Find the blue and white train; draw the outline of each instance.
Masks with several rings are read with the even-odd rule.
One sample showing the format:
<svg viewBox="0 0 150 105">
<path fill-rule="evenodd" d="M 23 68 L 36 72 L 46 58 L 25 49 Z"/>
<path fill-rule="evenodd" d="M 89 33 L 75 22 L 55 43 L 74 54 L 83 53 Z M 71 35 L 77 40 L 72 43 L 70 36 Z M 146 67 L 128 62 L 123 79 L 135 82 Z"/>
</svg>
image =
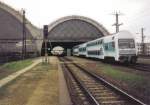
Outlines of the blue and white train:
<svg viewBox="0 0 150 105">
<path fill-rule="evenodd" d="M 110 35 L 87 42 L 73 47 L 73 55 L 79 56 L 83 56 L 85 57 L 101 59 L 107 61 L 118 61 L 124 63 L 136 63 L 137 59 L 137 48 L 134 36 L 129 32 L 127 31 L 119 31 L 121 32 L 111 35 Z"/>
</svg>

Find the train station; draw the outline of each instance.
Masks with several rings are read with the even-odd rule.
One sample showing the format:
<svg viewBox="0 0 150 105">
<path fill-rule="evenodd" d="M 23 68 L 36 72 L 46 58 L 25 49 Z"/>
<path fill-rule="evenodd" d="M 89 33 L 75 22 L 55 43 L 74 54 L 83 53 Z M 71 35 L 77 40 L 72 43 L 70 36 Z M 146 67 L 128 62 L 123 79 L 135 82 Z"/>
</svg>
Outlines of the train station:
<svg viewBox="0 0 150 105">
<path fill-rule="evenodd" d="M 83 15 L 82 10 L 85 5 L 81 5 L 79 13 L 64 15 L 60 15 L 59 11 L 57 18 L 53 18 L 51 22 L 45 23 L 40 27 L 36 25 L 31 17 L 34 15 L 27 12 L 29 6 L 27 1 L 27 9 L 21 9 L 21 11 L 15 8 L 15 5 L 12 6 L 11 2 L 8 0 L 8 2 L 0 1 L 0 105 L 150 105 L 150 93 L 149 89 L 150 85 L 150 43 L 147 36 L 143 33 L 147 30 L 142 27 L 139 33 L 133 31 L 137 28 L 133 28 L 133 26 L 123 27 L 124 24 L 119 21 L 120 12 L 115 12 L 114 15 L 115 24 L 108 25 L 109 21 L 109 15 L 103 19 L 101 15 L 90 15 L 90 8 L 89 11 L 89 15 Z M 45 20 L 49 16 L 53 17 L 53 13 L 46 13 Z M 139 4 L 145 7 L 146 0 Z M 135 5 L 136 3 L 132 1 L 126 4 L 131 4 Z M 102 21 L 98 20 L 97 16 L 101 16 Z M 98 12 L 97 8 L 102 9 L 102 7 L 96 7 L 95 11 Z M 120 20 L 127 24 L 128 20 Z M 74 3 L 71 3 L 72 7 L 70 9 L 74 7 Z M 19 2 L 15 1 L 14 4 Z M 64 4 L 68 7 L 69 5 Z M 26 5 L 22 3 L 22 5 Z M 141 23 L 144 24 L 148 23 Z"/>
</svg>

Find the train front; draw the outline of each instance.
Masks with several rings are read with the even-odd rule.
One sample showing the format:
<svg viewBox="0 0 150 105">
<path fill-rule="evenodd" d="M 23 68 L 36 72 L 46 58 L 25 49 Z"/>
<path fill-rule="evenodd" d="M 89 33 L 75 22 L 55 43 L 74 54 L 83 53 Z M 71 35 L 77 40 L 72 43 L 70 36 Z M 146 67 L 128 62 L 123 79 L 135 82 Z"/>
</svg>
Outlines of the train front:
<svg viewBox="0 0 150 105">
<path fill-rule="evenodd" d="M 129 32 L 127 31 L 123 31 L 117 34 L 118 38 L 117 42 L 118 40 L 118 57 L 120 62 L 127 63 L 136 63 L 137 59 L 137 48 L 134 36 Z"/>
</svg>

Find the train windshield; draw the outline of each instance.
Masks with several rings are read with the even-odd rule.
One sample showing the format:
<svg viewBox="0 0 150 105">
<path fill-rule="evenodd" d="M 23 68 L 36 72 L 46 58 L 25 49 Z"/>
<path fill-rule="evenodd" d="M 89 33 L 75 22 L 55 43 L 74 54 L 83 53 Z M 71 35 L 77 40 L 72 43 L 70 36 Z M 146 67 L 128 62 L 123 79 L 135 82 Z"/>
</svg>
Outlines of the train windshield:
<svg viewBox="0 0 150 105">
<path fill-rule="evenodd" d="M 131 48 L 135 48 L 135 44 L 134 39 L 119 39 L 118 41 L 119 47 L 120 49 Z"/>
</svg>

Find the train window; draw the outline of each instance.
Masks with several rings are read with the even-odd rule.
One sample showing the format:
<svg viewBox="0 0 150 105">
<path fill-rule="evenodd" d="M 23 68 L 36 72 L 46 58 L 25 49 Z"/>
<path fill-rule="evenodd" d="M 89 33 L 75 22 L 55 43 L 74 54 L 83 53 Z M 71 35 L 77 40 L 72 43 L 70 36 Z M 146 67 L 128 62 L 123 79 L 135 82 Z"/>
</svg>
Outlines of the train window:
<svg viewBox="0 0 150 105">
<path fill-rule="evenodd" d="M 98 40 L 97 43 L 98 44 L 100 44 Z"/>
<path fill-rule="evenodd" d="M 135 45 L 133 40 L 131 43 L 130 41 L 130 48 L 135 48 Z"/>
<path fill-rule="evenodd" d="M 113 35 L 112 39 L 113 41 L 115 37 Z"/>
<path fill-rule="evenodd" d="M 135 43 L 133 39 L 120 39 L 118 40 L 119 46 L 119 48 L 123 48 L 121 49 L 128 48 L 135 48 Z"/>
<path fill-rule="evenodd" d="M 87 44 L 88 47 L 92 46 L 91 45 L 91 43 Z"/>
<path fill-rule="evenodd" d="M 103 38 L 101 41 L 102 45 L 104 42 Z"/>
<path fill-rule="evenodd" d="M 102 44 L 102 40 L 100 40 L 100 44 Z"/>
<path fill-rule="evenodd" d="M 102 40 L 98 40 L 100 41 L 97 41 L 97 44 L 102 44 Z"/>
<path fill-rule="evenodd" d="M 100 55 L 100 51 L 98 51 L 98 55 Z"/>
<path fill-rule="evenodd" d="M 112 48 L 115 48 L 115 42 L 112 42 Z"/>
<path fill-rule="evenodd" d="M 99 43 L 102 44 L 102 40 L 100 40 Z"/>
<path fill-rule="evenodd" d="M 109 44 L 105 43 L 105 50 L 108 50 L 108 45 Z"/>
<path fill-rule="evenodd" d="M 111 44 L 110 49 L 112 51 L 116 50 L 115 49 L 115 42 L 111 42 L 110 46 Z"/>
</svg>

